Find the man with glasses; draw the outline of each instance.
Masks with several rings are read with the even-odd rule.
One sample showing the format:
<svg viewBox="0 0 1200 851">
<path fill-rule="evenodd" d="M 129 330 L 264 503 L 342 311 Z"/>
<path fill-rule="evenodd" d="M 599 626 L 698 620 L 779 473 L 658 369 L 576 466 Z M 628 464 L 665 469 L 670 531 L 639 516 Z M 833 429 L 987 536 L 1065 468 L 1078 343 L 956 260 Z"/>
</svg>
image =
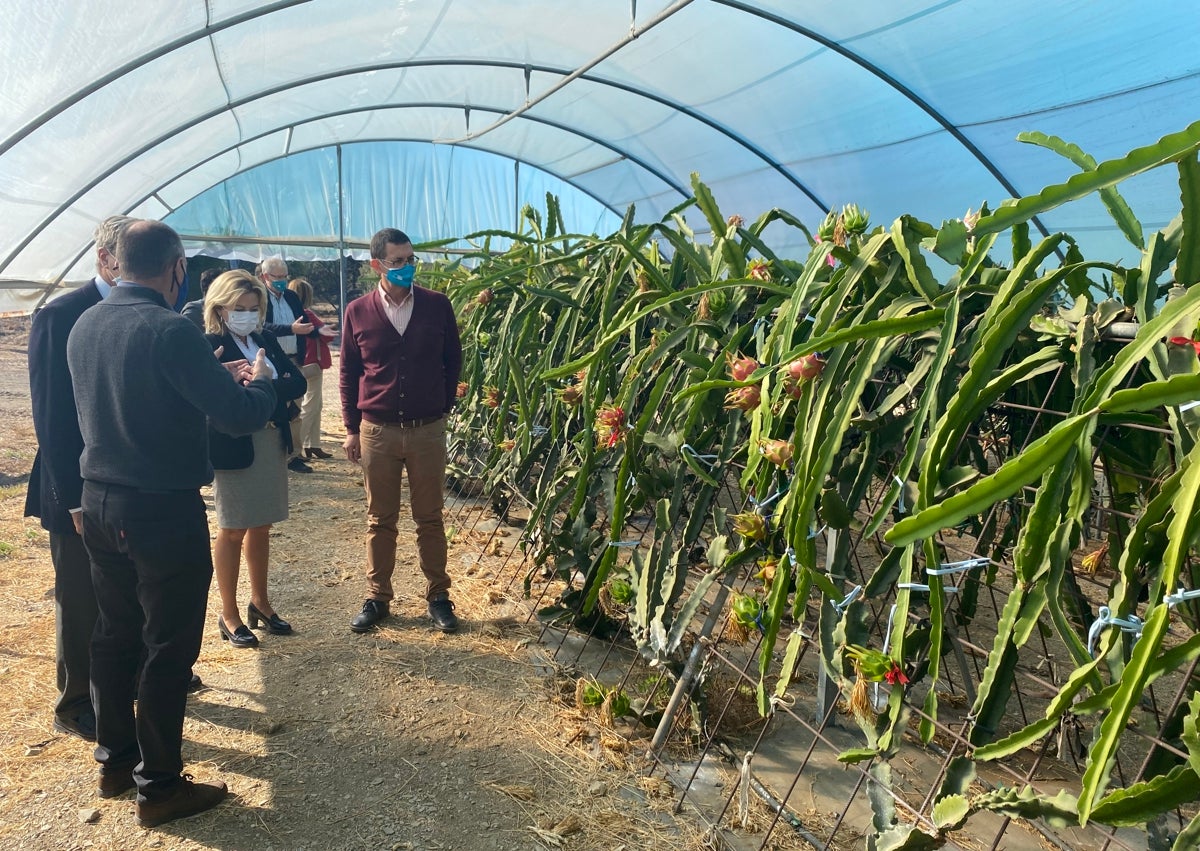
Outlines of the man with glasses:
<svg viewBox="0 0 1200 851">
<path fill-rule="evenodd" d="M 274 335 L 285 353 L 301 366 L 306 345 L 305 338 L 313 332 L 313 324 L 304 321 L 302 305 L 297 294 L 288 289 L 288 267 L 281 257 L 271 257 L 262 262 L 258 271 L 258 276 L 266 286 L 268 297 L 267 313 L 264 323 L 264 329 Z M 312 468 L 300 456 L 298 433 L 293 429 L 293 450 L 287 465 L 289 470 L 300 473 L 312 473 Z"/>
<path fill-rule="evenodd" d="M 433 625 L 444 632 L 454 632 L 459 625 L 449 593 L 451 582 L 446 570 L 447 543 L 442 522 L 446 458 L 445 419 L 454 406 L 463 355 L 453 308 L 445 295 L 413 284 L 417 260 L 409 236 L 394 228 L 385 228 L 372 236 L 370 266 L 380 277 L 379 288 L 353 301 L 345 310 L 341 345 L 340 390 L 347 437 L 344 446 L 348 460 L 362 465 L 367 502 L 367 597 L 361 612 L 350 622 L 353 632 L 366 633 L 389 614 L 396 557 L 402 474 L 407 473 L 420 567 L 426 581 L 426 600 Z"/>
</svg>

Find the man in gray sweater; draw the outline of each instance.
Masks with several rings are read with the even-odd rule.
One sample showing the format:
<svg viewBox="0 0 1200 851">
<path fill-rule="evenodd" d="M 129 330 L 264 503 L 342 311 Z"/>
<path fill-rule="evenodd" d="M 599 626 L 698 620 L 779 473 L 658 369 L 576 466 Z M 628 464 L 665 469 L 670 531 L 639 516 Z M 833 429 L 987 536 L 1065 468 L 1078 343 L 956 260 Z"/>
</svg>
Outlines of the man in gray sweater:
<svg viewBox="0 0 1200 851">
<path fill-rule="evenodd" d="M 99 616 L 91 647 L 91 690 L 95 709 L 100 796 L 115 797 L 137 786 L 137 821 L 147 828 L 204 811 L 218 804 L 226 794 L 225 783 L 194 783 L 182 773 L 182 729 L 190 671 L 199 653 L 212 567 L 207 519 L 199 488 L 214 479 L 207 448 L 207 419 L 231 434 L 247 434 L 264 427 L 276 403 L 269 367 L 261 353 L 240 383 L 215 359 L 200 330 L 170 309 L 186 277 L 186 260 L 178 234 L 161 222 L 139 221 L 129 225 L 117 240 L 117 258 L 121 277 L 109 298 L 84 312 L 69 335 L 67 354 L 84 446 L 81 458 L 83 539 L 89 554 Z"/>
</svg>

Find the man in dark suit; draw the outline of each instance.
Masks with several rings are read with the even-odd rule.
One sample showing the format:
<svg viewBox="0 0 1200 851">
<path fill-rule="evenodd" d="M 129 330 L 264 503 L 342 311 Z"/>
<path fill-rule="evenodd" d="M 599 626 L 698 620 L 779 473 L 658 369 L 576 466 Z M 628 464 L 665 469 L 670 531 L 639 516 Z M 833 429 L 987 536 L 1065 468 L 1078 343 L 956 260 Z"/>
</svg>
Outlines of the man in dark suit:
<svg viewBox="0 0 1200 851">
<path fill-rule="evenodd" d="M 55 704 L 54 729 L 91 741 L 95 741 L 95 717 L 89 691 L 91 638 L 97 617 L 97 604 L 92 585 L 89 558 L 82 541 L 80 457 L 83 447 L 67 361 L 67 337 L 82 313 L 108 296 L 117 276 L 116 244 L 119 234 L 134 219 L 114 215 L 104 220 L 94 232 L 97 276 L 88 284 L 50 301 L 34 314 L 27 350 L 34 426 L 39 446 L 29 479 L 24 515 L 41 518 L 41 524 L 49 533 L 51 557 L 55 572 L 56 653 L 58 698 Z"/>
<path fill-rule="evenodd" d="M 263 325 L 264 329 L 274 335 L 284 353 L 288 354 L 299 366 L 303 364 L 307 338 L 314 330 L 313 325 L 305 320 L 303 309 L 299 296 L 288 288 L 288 267 L 281 257 L 271 257 L 263 261 L 256 271 L 259 278 L 267 287 L 267 313 Z M 288 470 L 300 473 L 312 473 L 312 468 L 300 457 L 298 429 L 293 422 L 292 444 L 296 448 L 289 457 Z"/>
<path fill-rule="evenodd" d="M 137 786 L 137 820 L 148 828 L 210 809 L 226 797 L 225 783 L 195 783 L 184 774 L 181 748 L 188 678 L 200 648 L 212 571 L 209 531 L 200 488 L 214 479 L 208 453 L 208 423 L 228 434 L 249 434 L 264 427 L 277 403 L 269 366 L 260 350 L 244 387 L 217 362 L 201 332 L 171 309 L 186 279 L 187 263 L 178 233 L 160 222 L 136 220 L 122 231 L 116 245 L 122 279 L 109 298 L 82 314 L 69 335 L 67 355 L 83 441 L 81 456 L 83 531 L 99 613 L 91 645 L 92 694 L 97 722 L 96 760 L 101 764 L 99 795 L 113 798 Z"/>
</svg>

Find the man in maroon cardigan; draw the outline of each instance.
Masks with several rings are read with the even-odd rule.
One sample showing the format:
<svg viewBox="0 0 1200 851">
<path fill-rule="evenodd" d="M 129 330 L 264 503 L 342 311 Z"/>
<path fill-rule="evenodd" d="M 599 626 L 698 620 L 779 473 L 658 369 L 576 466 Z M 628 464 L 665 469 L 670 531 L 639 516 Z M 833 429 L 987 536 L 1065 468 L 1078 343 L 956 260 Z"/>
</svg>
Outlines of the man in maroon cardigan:
<svg viewBox="0 0 1200 851">
<path fill-rule="evenodd" d="M 367 597 L 361 612 L 350 622 L 353 632 L 366 633 L 389 614 L 396 549 L 402 475 L 407 469 L 412 516 L 416 526 L 420 566 L 425 578 L 429 614 L 436 628 L 452 633 L 459 626 L 449 594 L 451 582 L 446 570 L 447 546 L 442 517 L 446 459 L 445 418 L 454 406 L 462 358 L 456 319 L 450 302 L 443 294 L 413 284 L 416 260 L 410 238 L 398 229 L 386 228 L 372 236 L 370 265 L 380 276 L 379 288 L 353 301 L 346 309 L 343 323 L 339 385 L 347 437 L 343 445 L 349 461 L 361 463 L 367 500 Z"/>
</svg>

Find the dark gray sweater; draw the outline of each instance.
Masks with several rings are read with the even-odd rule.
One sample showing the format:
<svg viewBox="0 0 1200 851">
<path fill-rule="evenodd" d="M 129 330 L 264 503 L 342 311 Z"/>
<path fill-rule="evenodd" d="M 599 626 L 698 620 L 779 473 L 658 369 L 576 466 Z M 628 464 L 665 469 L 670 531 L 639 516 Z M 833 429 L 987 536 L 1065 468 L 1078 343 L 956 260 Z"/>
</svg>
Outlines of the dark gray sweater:
<svg viewBox="0 0 1200 851">
<path fill-rule="evenodd" d="M 69 335 L 67 355 L 84 443 L 80 466 L 84 480 L 154 490 L 191 490 L 213 481 L 213 470 L 208 457 L 207 418 L 221 430 L 231 434 L 248 434 L 264 427 L 277 401 L 270 380 L 256 380 L 242 388 L 217 360 L 200 330 L 187 319 L 171 311 L 158 292 L 135 284 L 115 287 L 109 298 L 84 312 Z"/>
</svg>

